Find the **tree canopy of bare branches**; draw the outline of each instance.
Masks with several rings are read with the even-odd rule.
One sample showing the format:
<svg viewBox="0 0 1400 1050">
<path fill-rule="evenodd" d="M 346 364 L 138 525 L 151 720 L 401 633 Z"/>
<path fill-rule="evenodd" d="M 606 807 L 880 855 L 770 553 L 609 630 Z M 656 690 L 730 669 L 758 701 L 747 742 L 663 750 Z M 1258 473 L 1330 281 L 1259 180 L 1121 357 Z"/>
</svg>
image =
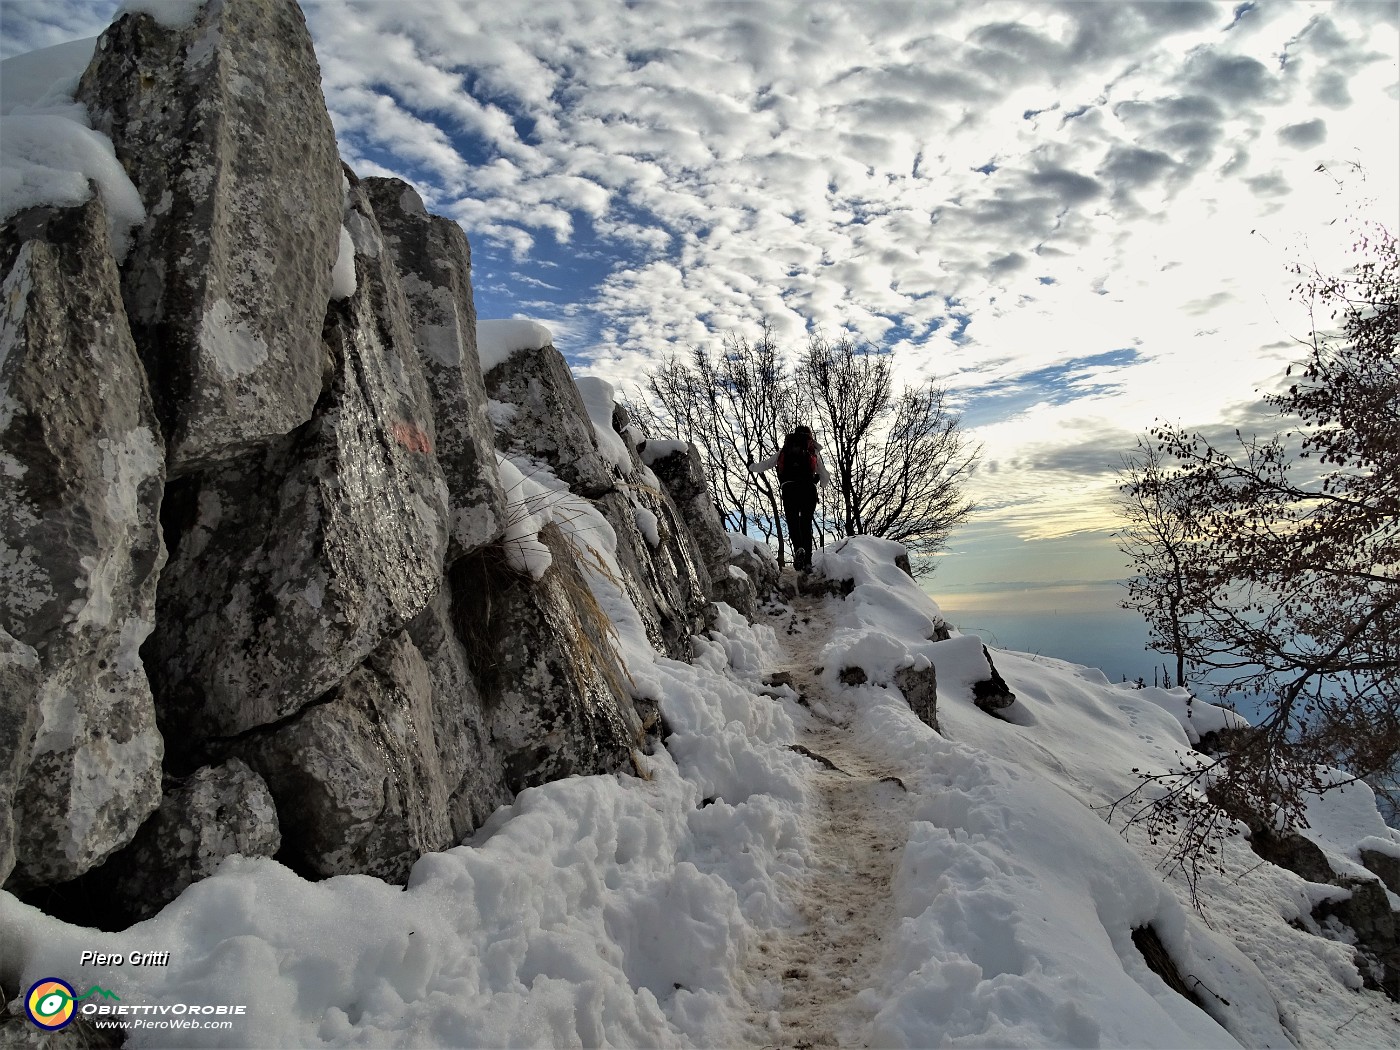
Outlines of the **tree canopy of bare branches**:
<svg viewBox="0 0 1400 1050">
<path fill-rule="evenodd" d="M 1145 613 L 1161 651 L 1176 653 L 1186 674 L 1208 670 L 1226 689 L 1259 693 L 1267 715 L 1255 731 L 1238 735 L 1230 752 L 1209 771 L 1215 797 L 1232 799 L 1237 810 L 1279 808 L 1285 819 L 1304 826 L 1305 794 L 1321 788 L 1312 772 L 1320 764 L 1336 766 L 1359 778 L 1392 779 L 1400 759 L 1400 305 L 1400 252 L 1393 232 L 1371 225 L 1358 236 L 1355 265 L 1340 276 L 1299 269 L 1295 294 L 1312 307 L 1312 327 L 1304 360 L 1289 369 L 1284 389 L 1263 399 L 1278 416 L 1278 432 L 1264 437 L 1238 432 L 1222 443 L 1176 426 L 1156 426 L 1128 460 L 1123 486 L 1127 526 L 1120 536 L 1138 574 L 1126 604 Z"/>
<path fill-rule="evenodd" d="M 778 482 L 771 474 L 749 474 L 746 464 L 775 454 L 796 423 L 807 423 L 817 435 L 834 482 L 814 520 L 819 535 L 837 538 L 861 533 L 901 541 L 916 555 L 930 555 L 944 546 L 951 531 L 972 512 L 963 486 L 980 450 L 967 443 L 941 389 L 933 383 L 896 389 L 892 355 L 859 347 L 844 337 L 833 342 L 816 333 L 790 365 L 766 324 L 755 342 L 734 334 L 725 339 L 719 352 L 695 347 L 687 359 L 671 358 L 654 373 L 641 397 L 631 406 L 633 415 L 652 435 L 673 434 L 694 444 L 700 451 L 721 515 L 730 531 L 754 533 L 777 543 L 780 563 L 786 560 Z M 917 571 L 930 571 L 931 558 L 912 559 Z"/>
</svg>

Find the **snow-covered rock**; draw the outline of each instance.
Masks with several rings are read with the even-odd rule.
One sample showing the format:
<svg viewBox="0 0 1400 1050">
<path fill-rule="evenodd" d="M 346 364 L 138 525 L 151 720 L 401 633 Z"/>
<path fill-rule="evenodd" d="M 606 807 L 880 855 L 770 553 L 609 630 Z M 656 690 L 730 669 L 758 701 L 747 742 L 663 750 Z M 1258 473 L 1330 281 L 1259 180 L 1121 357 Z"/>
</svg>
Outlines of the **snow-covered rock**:
<svg viewBox="0 0 1400 1050">
<path fill-rule="evenodd" d="M 537 347 L 527 344 L 491 364 L 486 362 L 485 383 L 489 398 L 515 407 L 517 411 L 496 427 L 496 447 L 503 452 L 525 455 L 547 465 L 550 471 L 576 491 L 589 498 L 599 498 L 617 486 L 616 468 L 599 452 L 596 432 L 564 356 L 550 344 Z M 520 329 L 520 339 L 506 341 L 505 346 L 529 336 L 530 329 Z"/>
<path fill-rule="evenodd" d="M 742 572 L 752 581 L 758 599 L 768 600 L 778 589 L 780 572 L 774 553 L 766 544 L 745 535 L 726 533 L 730 544 L 729 563 Z"/>
<path fill-rule="evenodd" d="M 162 745 L 150 688 L 139 650 L 152 628 L 158 572 L 165 559 L 158 518 L 164 474 L 163 448 L 146 381 L 127 324 L 102 201 L 96 196 L 80 207 L 22 211 L 0 229 L 0 547 L 0 628 L 38 656 L 37 678 L 12 670 L 18 692 L 6 699 L 8 730 L 21 752 L 0 801 L 14 800 L 15 881 L 32 885 L 75 877 L 130 840 L 142 820 L 159 804 Z"/>
<path fill-rule="evenodd" d="M 320 89 L 320 71 L 301 12 L 294 0 L 224 0 L 192 9 L 192 19 L 162 20 L 140 11 L 122 15 L 102 36 L 76 91 L 96 130 L 109 137 L 147 212 L 123 271 L 123 288 L 136 344 L 152 379 L 157 409 L 165 429 L 172 476 L 264 445 L 308 421 L 322 388 L 325 368 L 319 337 L 331 288 L 341 224 L 340 168 L 334 134 Z"/>
<path fill-rule="evenodd" d="M 714 496 L 709 487 L 698 452 L 687 444 L 665 455 L 652 455 L 649 442 L 642 450 L 643 459 L 655 474 L 679 510 L 698 546 L 700 555 L 711 579 L 715 600 L 724 601 L 751 618 L 754 613 L 755 590 L 752 581 L 734 575 L 731 571 L 731 544 L 714 503 Z"/>
</svg>

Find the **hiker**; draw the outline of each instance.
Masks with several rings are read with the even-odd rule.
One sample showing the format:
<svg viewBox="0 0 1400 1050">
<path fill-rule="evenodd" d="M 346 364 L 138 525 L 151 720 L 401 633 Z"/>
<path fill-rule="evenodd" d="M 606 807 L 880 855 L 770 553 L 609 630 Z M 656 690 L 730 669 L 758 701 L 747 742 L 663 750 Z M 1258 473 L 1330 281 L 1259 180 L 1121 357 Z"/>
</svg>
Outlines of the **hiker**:
<svg viewBox="0 0 1400 1050">
<path fill-rule="evenodd" d="M 788 535 L 793 551 L 794 566 L 801 572 L 810 568 L 813 542 L 813 518 L 818 498 L 817 487 L 819 483 L 824 487 L 830 482 L 830 476 L 820 456 L 820 449 L 807 426 L 798 424 L 786 439 L 782 448 L 775 456 L 748 464 L 749 471 L 756 474 L 776 467 L 779 477 Z"/>
</svg>

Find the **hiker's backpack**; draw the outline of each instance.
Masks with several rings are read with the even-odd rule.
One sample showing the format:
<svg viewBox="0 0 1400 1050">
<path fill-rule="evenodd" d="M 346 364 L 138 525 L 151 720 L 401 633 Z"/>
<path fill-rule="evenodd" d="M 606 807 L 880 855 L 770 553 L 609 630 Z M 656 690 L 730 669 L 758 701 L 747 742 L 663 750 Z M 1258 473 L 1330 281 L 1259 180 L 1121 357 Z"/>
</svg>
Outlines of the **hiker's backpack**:
<svg viewBox="0 0 1400 1050">
<path fill-rule="evenodd" d="M 811 483 L 816 481 L 818 473 L 818 461 L 816 447 L 810 436 L 793 433 L 786 440 L 777 460 L 777 470 L 781 485 L 798 482 Z"/>
</svg>

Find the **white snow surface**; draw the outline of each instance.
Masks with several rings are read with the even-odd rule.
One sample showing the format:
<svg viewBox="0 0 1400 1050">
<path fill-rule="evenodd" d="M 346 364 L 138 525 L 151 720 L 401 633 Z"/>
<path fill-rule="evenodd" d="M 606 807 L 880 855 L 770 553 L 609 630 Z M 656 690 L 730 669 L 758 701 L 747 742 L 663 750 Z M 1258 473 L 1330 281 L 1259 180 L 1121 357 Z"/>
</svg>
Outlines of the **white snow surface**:
<svg viewBox="0 0 1400 1050">
<path fill-rule="evenodd" d="M 660 525 L 657 516 L 649 509 L 639 506 L 633 506 L 634 519 L 638 528 L 652 549 L 658 548 L 661 543 Z"/>
<path fill-rule="evenodd" d="M 624 440 L 613 427 L 613 417 L 616 400 L 615 388 L 607 381 L 597 377 L 586 376 L 575 378 L 575 384 L 581 395 L 593 427 L 600 453 L 625 478 L 635 472 L 631 455 Z"/>
<path fill-rule="evenodd" d="M 355 266 L 355 244 L 349 230 L 342 224 L 340 232 L 338 255 L 332 271 L 332 284 L 331 299 L 336 300 L 343 300 L 353 296 L 357 288 L 357 274 Z"/>
<path fill-rule="evenodd" d="M 1225 844 L 1225 874 L 1202 880 L 1203 916 L 1191 911 L 1184 886 L 1153 868 L 1161 853 L 1138 832 L 1105 822 L 1101 808 L 1135 784 L 1132 767 L 1170 768 L 1189 744 L 1179 714 L 1092 669 L 994 649 L 996 665 L 1018 696 L 1007 722 L 976 709 L 969 685 L 986 666 L 976 637 L 929 641 L 940 610 L 892 561 L 898 545 L 856 538 L 817 555 L 816 571 L 854 582 L 849 598 L 803 598 L 752 626 L 724 604 L 690 665 L 656 655 L 639 616 L 617 584 L 616 537 L 596 509 L 535 463 L 502 459 L 502 479 L 529 518 L 514 540 L 525 545 L 548 518 L 578 547 L 593 594 L 614 623 L 635 695 L 659 700 L 671 736 L 644 758 L 647 776 L 577 776 L 523 792 L 462 846 L 421 858 L 405 889 L 360 875 L 309 883 L 272 860 L 233 857 L 150 920 L 110 935 L 66 925 L 0 892 L 0 985 L 19 990 L 48 975 L 113 989 L 125 1004 L 247 1004 L 231 1031 L 131 1029 L 127 1046 L 761 1046 L 819 1041 L 811 1006 L 785 1008 L 806 982 L 818 982 L 823 1017 L 841 1019 L 842 1046 L 954 1046 L 1386 1046 L 1400 1041 L 1393 1003 L 1360 987 L 1350 945 L 1305 930 L 1313 886 L 1254 857 L 1238 839 Z M 791 749 L 815 733 L 866 759 L 883 778 L 857 822 L 890 837 L 880 850 L 832 838 L 828 801 L 856 782 Z M 1364 792 L 1349 789 L 1340 808 L 1317 807 L 1315 834 L 1329 852 L 1354 851 L 1358 839 L 1397 840 L 1367 812 Z M 834 869 L 830 851 L 841 847 L 880 875 L 883 905 L 858 912 L 817 892 Z M 1182 971 L 1209 990 L 1207 1014 L 1150 972 L 1132 941 L 1132 930 L 1151 924 Z M 888 678 L 895 668 L 937 668 L 939 732 L 920 721 Z M 787 950 L 838 935 L 857 944 L 859 960 L 801 955 L 796 969 L 770 964 Z M 83 951 L 170 952 L 169 966 L 79 967 Z M 794 689 L 763 686 L 763 676 L 782 667 L 809 674 L 805 706 Z M 842 686 L 835 671 L 856 662 L 868 671 L 867 685 Z"/>
<path fill-rule="evenodd" d="M 557 489 L 544 484 L 544 476 L 549 473 L 540 465 L 505 456 L 497 451 L 496 456 L 499 474 L 507 500 L 506 515 L 507 524 L 501 542 L 509 563 L 516 570 L 539 580 L 552 564 L 553 556 L 539 537 L 540 530 L 554 520 L 555 504 L 559 498 L 567 498 L 558 495 Z"/>
<path fill-rule="evenodd" d="M 90 128 L 85 108 L 72 99 L 79 79 L 91 58 L 96 38 L 87 38 L 24 54 L 0 62 L 0 215 L 2 220 L 24 209 L 40 206 L 70 207 L 84 204 L 92 195 L 91 183 L 96 183 L 106 206 L 110 239 L 116 259 L 123 259 L 131 243 L 131 228 L 146 221 L 141 197 L 116 157 L 110 139 Z"/>
<path fill-rule="evenodd" d="M 676 452 L 686 452 L 690 447 L 688 442 L 678 439 L 662 439 L 648 440 L 641 454 L 642 461 L 648 466 Z"/>
<path fill-rule="evenodd" d="M 176 29 L 183 28 L 193 23 L 197 18 L 201 9 L 206 5 L 207 0 L 124 0 L 113 19 L 128 13 L 147 13 L 166 29 Z"/>
<path fill-rule="evenodd" d="M 519 319 L 477 319 L 477 342 L 481 368 L 484 373 L 504 362 L 516 353 L 526 350 L 536 350 L 553 344 L 553 335 L 547 327 L 535 321 Z"/>
<path fill-rule="evenodd" d="M 0 114 L 58 112 L 73 114 L 76 119 L 83 119 L 82 108 L 73 98 L 79 79 L 92 58 L 97 38 L 87 37 L 17 55 L 0 62 Z"/>
</svg>

